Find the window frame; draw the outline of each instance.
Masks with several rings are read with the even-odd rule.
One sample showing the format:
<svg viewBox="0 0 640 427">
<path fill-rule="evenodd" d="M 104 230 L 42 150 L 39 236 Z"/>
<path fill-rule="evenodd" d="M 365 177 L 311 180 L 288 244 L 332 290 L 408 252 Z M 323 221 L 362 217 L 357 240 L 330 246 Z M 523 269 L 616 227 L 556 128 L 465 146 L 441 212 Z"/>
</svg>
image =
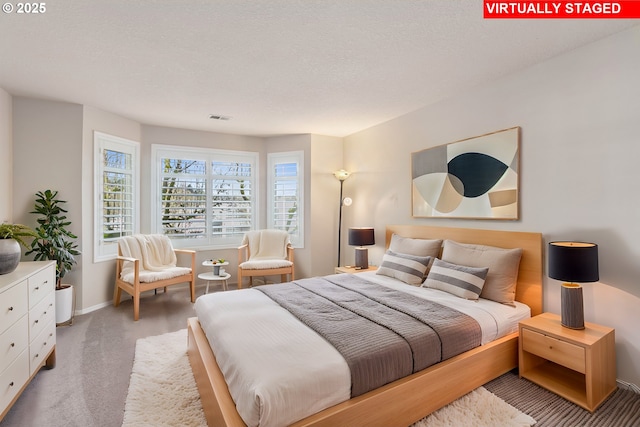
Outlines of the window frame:
<svg viewBox="0 0 640 427">
<path fill-rule="evenodd" d="M 135 141 L 94 130 L 94 198 L 95 202 L 94 209 L 94 244 L 93 259 L 94 263 L 107 261 L 117 258 L 117 239 L 111 239 L 105 240 L 104 235 L 104 173 L 108 169 L 105 165 L 103 156 L 104 150 L 111 150 L 121 152 L 132 156 L 131 161 L 131 169 L 126 171 L 131 175 L 132 183 L 132 234 L 139 233 L 140 225 L 140 143 Z"/>
<path fill-rule="evenodd" d="M 273 215 L 275 202 L 274 192 L 276 179 L 275 172 L 276 165 L 286 163 L 297 163 L 297 174 L 295 178 L 290 180 L 296 180 L 298 192 L 297 206 L 298 231 L 298 235 L 290 235 L 291 242 L 294 247 L 300 248 L 304 248 L 305 236 L 304 220 L 305 216 L 305 207 L 304 187 L 305 183 L 304 164 L 304 151 L 290 151 L 286 152 L 267 153 L 267 228 L 276 228 L 275 219 Z"/>
<path fill-rule="evenodd" d="M 162 158 L 188 158 L 192 160 L 205 160 L 207 165 L 205 176 L 206 210 L 206 228 L 205 237 L 187 238 L 172 238 L 173 247 L 183 248 L 187 247 L 202 250 L 236 248 L 241 242 L 243 234 L 239 234 L 226 238 L 214 238 L 212 234 L 211 216 L 212 208 L 210 193 L 211 178 L 215 176 L 210 168 L 212 160 L 219 160 L 237 162 L 250 163 L 252 171 L 250 179 L 251 185 L 252 210 L 250 224 L 250 229 L 257 228 L 259 213 L 259 153 L 255 152 L 179 146 L 160 144 L 151 144 L 151 185 L 150 189 L 151 201 L 151 230 L 156 233 L 163 233 L 162 223 L 160 214 L 162 201 L 161 194 L 158 190 L 162 180 L 162 167 L 161 162 Z"/>
</svg>

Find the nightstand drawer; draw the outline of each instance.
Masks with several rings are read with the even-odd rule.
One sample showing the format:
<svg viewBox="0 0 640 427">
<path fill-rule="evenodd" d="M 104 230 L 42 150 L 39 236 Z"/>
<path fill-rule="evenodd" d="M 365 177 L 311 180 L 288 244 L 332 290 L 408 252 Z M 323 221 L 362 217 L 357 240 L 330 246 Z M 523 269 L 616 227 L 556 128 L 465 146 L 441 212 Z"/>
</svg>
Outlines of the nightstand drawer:
<svg viewBox="0 0 640 427">
<path fill-rule="evenodd" d="M 573 370 L 581 373 L 585 373 L 585 351 L 583 347 L 577 346 L 525 328 L 522 331 L 522 346 L 523 350 L 559 364 Z"/>
</svg>

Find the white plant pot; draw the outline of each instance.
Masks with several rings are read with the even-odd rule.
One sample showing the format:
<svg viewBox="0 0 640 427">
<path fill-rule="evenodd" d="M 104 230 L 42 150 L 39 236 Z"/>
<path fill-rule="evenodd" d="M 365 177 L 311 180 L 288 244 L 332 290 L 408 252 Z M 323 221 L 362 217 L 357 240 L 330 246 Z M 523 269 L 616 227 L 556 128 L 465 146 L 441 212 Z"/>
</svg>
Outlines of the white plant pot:
<svg viewBox="0 0 640 427">
<path fill-rule="evenodd" d="M 56 309 L 55 316 L 57 325 L 70 322 L 74 313 L 74 290 L 72 285 L 62 285 L 62 289 L 56 289 L 55 294 Z"/>
</svg>

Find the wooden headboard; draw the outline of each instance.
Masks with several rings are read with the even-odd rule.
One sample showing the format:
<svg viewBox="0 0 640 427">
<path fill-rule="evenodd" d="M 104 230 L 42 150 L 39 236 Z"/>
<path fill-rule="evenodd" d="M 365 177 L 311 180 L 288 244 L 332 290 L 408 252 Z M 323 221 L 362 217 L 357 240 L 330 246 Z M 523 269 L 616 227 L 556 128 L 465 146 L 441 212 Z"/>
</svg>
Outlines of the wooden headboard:
<svg viewBox="0 0 640 427">
<path fill-rule="evenodd" d="M 523 252 L 520 264 L 516 294 L 516 300 L 526 304 L 530 307 L 532 316 L 542 313 L 542 233 L 472 229 L 415 225 L 388 225 L 386 229 L 386 247 L 388 247 L 392 234 L 396 234 L 405 237 L 428 239 L 448 239 L 463 243 L 488 245 L 507 249 L 522 248 Z"/>
</svg>

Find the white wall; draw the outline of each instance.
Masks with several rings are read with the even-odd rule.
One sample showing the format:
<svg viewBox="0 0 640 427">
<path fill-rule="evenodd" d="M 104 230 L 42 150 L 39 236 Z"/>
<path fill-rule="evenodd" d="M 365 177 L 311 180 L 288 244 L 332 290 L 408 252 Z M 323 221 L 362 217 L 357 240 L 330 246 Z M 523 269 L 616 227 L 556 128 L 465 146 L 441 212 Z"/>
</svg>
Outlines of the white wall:
<svg viewBox="0 0 640 427">
<path fill-rule="evenodd" d="M 13 222 L 12 201 L 13 156 L 12 115 L 12 96 L 0 88 L 0 223 L 7 222 Z"/>
<path fill-rule="evenodd" d="M 345 169 L 355 172 L 345 183 L 355 202 L 348 211 L 347 223 L 351 225 L 375 225 L 378 245 L 368 253 L 372 262 L 380 262 L 384 248 L 384 226 L 391 223 L 408 223 L 542 232 L 546 242 L 558 239 L 576 239 L 598 243 L 600 255 L 600 283 L 585 284 L 585 320 L 615 327 L 618 378 L 640 385 L 640 287 L 637 283 L 640 276 L 640 202 L 637 197 L 640 178 L 640 145 L 637 140 L 640 133 L 640 54 L 640 25 L 629 30 L 565 54 L 482 87 L 345 138 Z M 410 152 L 514 126 L 521 126 L 521 219 L 517 221 L 480 221 L 412 218 L 410 208 Z M 544 310 L 559 313 L 559 282 L 544 277 Z"/>
</svg>

